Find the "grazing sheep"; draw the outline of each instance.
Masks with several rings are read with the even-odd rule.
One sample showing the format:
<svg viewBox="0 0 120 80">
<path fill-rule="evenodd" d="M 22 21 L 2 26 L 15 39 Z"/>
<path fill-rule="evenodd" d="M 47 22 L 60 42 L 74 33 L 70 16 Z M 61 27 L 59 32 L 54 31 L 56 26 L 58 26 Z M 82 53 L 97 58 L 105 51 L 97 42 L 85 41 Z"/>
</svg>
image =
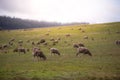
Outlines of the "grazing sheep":
<svg viewBox="0 0 120 80">
<path fill-rule="evenodd" d="M 19 40 L 18 43 L 21 44 L 24 42 L 21 40 Z"/>
<path fill-rule="evenodd" d="M 78 49 L 77 47 L 77 52 L 76 56 L 78 56 L 80 53 L 87 54 L 90 56 L 92 56 L 91 52 L 86 48 L 84 47 L 79 47 Z"/>
<path fill-rule="evenodd" d="M 18 48 L 16 48 L 12 51 L 14 52 L 18 52 Z"/>
<path fill-rule="evenodd" d="M 86 31 L 82 30 L 82 34 L 83 33 Z"/>
<path fill-rule="evenodd" d="M 10 43 L 8 44 L 12 46 L 14 44 L 12 42 L 8 42 Z"/>
<path fill-rule="evenodd" d="M 18 48 L 19 56 L 22 51 L 25 55 L 26 52 L 25 48 Z"/>
<path fill-rule="evenodd" d="M 67 37 L 68 37 L 72 36 L 69 34 L 64 35 Z"/>
<path fill-rule="evenodd" d="M 35 44 L 40 45 L 40 41 L 39 41 Z"/>
<path fill-rule="evenodd" d="M 8 47 L 7 43 L 6 45 L 5 43 L 2 47 L 3 49 Z"/>
<path fill-rule="evenodd" d="M 35 59 L 35 57 L 39 58 L 37 57 L 44 59 L 42 60 L 46 60 L 47 59 L 45 55 L 43 53 L 39 48 L 33 48 L 33 52 L 32 53 Z"/>
<path fill-rule="evenodd" d="M 48 43 L 46 42 L 42 45 L 48 45 Z"/>
<path fill-rule="evenodd" d="M 55 44 L 58 43 L 58 40 L 54 40 L 56 41 L 53 41 L 53 45 L 57 45 Z"/>
<path fill-rule="evenodd" d="M 84 36 L 84 39 L 88 39 L 88 36 Z"/>
<path fill-rule="evenodd" d="M 54 54 L 56 54 L 60 56 L 60 53 L 57 48 L 50 48 L 50 52 L 52 56 L 52 52 Z"/>
<path fill-rule="evenodd" d="M 116 40 L 115 44 L 116 42 L 116 45 L 120 45 L 120 40 Z"/>
<path fill-rule="evenodd" d="M 40 42 L 40 43 L 44 43 L 45 41 L 45 39 L 41 39 Z"/>
<path fill-rule="evenodd" d="M 35 45 L 35 42 L 32 41 L 32 45 Z"/>
<path fill-rule="evenodd" d="M 74 48 L 78 48 L 80 46 L 78 44 L 74 43 L 73 46 Z"/>
<path fill-rule="evenodd" d="M 49 33 L 44 34 L 47 36 L 49 36 Z"/>
<path fill-rule="evenodd" d="M 26 51 L 29 52 L 31 50 L 27 48 Z"/>
<path fill-rule="evenodd" d="M 55 41 L 55 39 L 53 38 L 51 38 L 50 41 Z"/>
<path fill-rule="evenodd" d="M 73 46 L 74 48 L 83 47 L 84 47 L 84 44 L 80 43 L 74 43 Z"/>
<path fill-rule="evenodd" d="M 93 37 L 90 39 L 94 41 L 94 38 Z"/>
<path fill-rule="evenodd" d="M 80 27 L 78 30 L 82 30 Z"/>
<path fill-rule="evenodd" d="M 20 56 L 20 53 L 24 53 L 25 54 L 26 53 L 26 49 L 24 48 L 16 48 L 12 51 L 15 52 L 19 52 L 19 54 Z"/>
<path fill-rule="evenodd" d="M 61 40 L 61 38 L 56 39 L 59 40 Z"/>
<path fill-rule="evenodd" d="M 25 41 L 28 43 L 31 41 L 29 40 Z"/>
<path fill-rule="evenodd" d="M 14 38 L 10 40 L 10 42 L 14 42 L 16 40 Z"/>
</svg>

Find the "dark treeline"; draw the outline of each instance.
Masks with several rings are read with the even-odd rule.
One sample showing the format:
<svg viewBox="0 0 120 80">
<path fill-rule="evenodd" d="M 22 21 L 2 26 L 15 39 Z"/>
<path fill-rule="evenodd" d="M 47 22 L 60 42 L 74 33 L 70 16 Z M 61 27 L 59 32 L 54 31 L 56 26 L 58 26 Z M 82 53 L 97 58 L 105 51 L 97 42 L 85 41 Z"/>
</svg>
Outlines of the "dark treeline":
<svg viewBox="0 0 120 80">
<path fill-rule="evenodd" d="M 4 29 L 2 30 L 7 29 L 21 29 L 34 28 L 46 27 L 55 26 L 71 25 L 75 25 L 86 24 L 90 24 L 87 22 L 82 22 L 78 23 L 80 22 L 68 23 L 63 24 L 61 23 L 53 22 L 39 21 L 33 20 L 23 19 L 12 17 L 4 16 L 0 16 L 0 30 Z"/>
<path fill-rule="evenodd" d="M 0 29 L 20 29 L 33 28 L 45 27 L 54 26 L 60 26 L 61 24 L 62 23 L 52 22 L 38 21 L 32 20 L 22 19 L 18 18 L 14 18 L 6 16 L 0 16 Z"/>
</svg>

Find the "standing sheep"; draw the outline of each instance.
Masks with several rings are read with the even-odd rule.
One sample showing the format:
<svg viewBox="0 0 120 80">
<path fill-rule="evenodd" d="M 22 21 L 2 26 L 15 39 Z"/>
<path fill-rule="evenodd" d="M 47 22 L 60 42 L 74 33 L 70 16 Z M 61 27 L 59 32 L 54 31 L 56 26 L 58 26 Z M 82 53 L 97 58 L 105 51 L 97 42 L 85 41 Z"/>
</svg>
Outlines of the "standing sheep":
<svg viewBox="0 0 120 80">
<path fill-rule="evenodd" d="M 16 48 L 12 51 L 15 52 L 19 52 L 19 54 L 20 56 L 20 53 L 24 53 L 25 54 L 26 53 L 26 49 L 21 47 L 22 48 Z"/>
<path fill-rule="evenodd" d="M 50 48 L 50 52 L 52 56 L 52 52 L 54 54 L 58 54 L 60 57 L 60 53 L 57 48 Z"/>
<path fill-rule="evenodd" d="M 77 47 L 77 52 L 76 56 L 78 56 L 80 53 L 87 54 L 90 56 L 92 56 L 91 52 L 86 48 L 84 47 L 79 47 L 78 49 Z"/>
<path fill-rule="evenodd" d="M 39 48 L 33 48 L 33 52 L 32 53 L 35 59 L 36 56 L 38 60 L 38 57 L 44 59 L 42 60 L 46 60 L 47 59 L 45 55 L 43 53 Z"/>
</svg>

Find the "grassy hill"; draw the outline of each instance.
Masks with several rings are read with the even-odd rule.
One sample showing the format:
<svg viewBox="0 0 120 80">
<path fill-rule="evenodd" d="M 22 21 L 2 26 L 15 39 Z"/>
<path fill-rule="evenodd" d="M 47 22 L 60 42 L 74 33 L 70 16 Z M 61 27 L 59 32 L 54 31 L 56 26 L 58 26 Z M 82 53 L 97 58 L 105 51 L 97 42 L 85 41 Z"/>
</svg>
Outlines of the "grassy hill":
<svg viewBox="0 0 120 80">
<path fill-rule="evenodd" d="M 41 28 L 30 29 L 10 30 L 0 31 L 0 45 L 8 44 L 9 41 L 14 38 L 15 40 L 12 46 L 10 46 L 4 50 L 0 50 L 0 80 L 120 80 L 120 45 L 116 45 L 115 42 L 116 40 L 120 40 L 120 24 L 119 22 L 117 23 L 98 24 L 90 25 L 86 25 L 66 26 L 59 27 Z M 44 53 L 46 55 L 47 59 L 46 61 L 40 60 L 38 62 L 36 58 L 34 62 L 34 60 L 32 54 L 32 47 L 35 47 L 30 43 L 33 41 L 36 43 L 42 39 L 45 39 L 48 44 L 49 45 L 42 45 L 44 44 L 36 45 L 36 46 L 40 48 Z M 89 55 L 85 55 L 81 54 L 77 57 L 75 56 L 77 51 L 74 47 L 73 49 L 73 43 L 80 43 L 78 42 L 84 43 L 84 44 L 91 52 L 93 56 L 91 58 Z M 13 49 L 15 49 L 18 45 L 18 41 L 21 40 L 23 41 L 23 47 L 28 48 L 31 50 L 25 54 L 18 55 L 20 54 L 17 53 L 13 53 Z M 55 55 L 51 55 L 50 52 L 49 48 L 50 48 L 53 47 L 58 48 L 61 54 L 61 56 Z M 50 40 L 52 38 L 56 39 L 60 38 L 59 42 L 55 45 L 54 46 Z M 88 39 L 84 39 L 84 36 L 88 36 Z M 70 36 L 66 37 L 65 34 L 70 34 Z M 30 40 L 30 42 L 26 41 Z M 7 51 L 7 53 L 3 52 Z"/>
</svg>

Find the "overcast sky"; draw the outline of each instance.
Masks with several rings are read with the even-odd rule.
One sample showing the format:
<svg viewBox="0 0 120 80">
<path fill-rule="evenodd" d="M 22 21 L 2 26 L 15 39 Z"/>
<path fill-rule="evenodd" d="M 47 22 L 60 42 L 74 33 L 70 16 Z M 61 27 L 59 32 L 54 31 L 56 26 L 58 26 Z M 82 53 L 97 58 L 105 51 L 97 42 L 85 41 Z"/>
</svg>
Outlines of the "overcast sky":
<svg viewBox="0 0 120 80">
<path fill-rule="evenodd" d="M 32 19 L 41 21 L 48 21 L 65 22 L 85 22 L 96 23 L 113 22 L 120 21 L 120 0 L 0 0 L 0 15 L 6 15 L 8 16 L 21 18 L 28 19 Z"/>
</svg>

